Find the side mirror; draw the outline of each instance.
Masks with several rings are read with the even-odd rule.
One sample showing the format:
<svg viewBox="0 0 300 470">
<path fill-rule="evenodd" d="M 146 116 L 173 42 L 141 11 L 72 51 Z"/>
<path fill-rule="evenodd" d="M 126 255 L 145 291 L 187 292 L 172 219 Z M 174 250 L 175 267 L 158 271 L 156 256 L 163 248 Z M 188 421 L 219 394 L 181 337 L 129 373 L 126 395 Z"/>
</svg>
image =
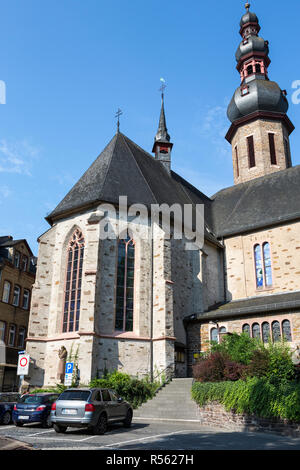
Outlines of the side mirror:
<svg viewBox="0 0 300 470">
<path fill-rule="evenodd" d="M 118 397 L 118 401 L 119 403 L 123 402 L 123 398 L 122 397 Z"/>
</svg>

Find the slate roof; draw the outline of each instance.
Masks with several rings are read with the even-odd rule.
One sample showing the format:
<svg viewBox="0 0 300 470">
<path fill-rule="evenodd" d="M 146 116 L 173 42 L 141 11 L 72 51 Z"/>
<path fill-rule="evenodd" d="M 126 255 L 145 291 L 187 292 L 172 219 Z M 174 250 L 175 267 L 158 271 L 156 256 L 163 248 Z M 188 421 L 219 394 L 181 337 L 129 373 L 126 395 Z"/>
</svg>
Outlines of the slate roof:
<svg viewBox="0 0 300 470">
<path fill-rule="evenodd" d="M 230 318 L 254 315 L 265 313 L 269 313 L 296 309 L 300 309 L 300 291 L 295 291 L 295 292 L 275 294 L 271 295 L 253 297 L 251 298 L 228 302 L 217 307 L 215 307 L 204 313 L 192 315 L 185 318 L 186 321 L 201 321 L 206 322 L 212 320 L 222 320 Z"/>
<path fill-rule="evenodd" d="M 205 217 L 208 228 L 211 223 L 211 200 L 173 171 L 169 174 L 162 164 L 123 134 L 118 132 L 103 151 L 60 203 L 46 218 L 51 225 L 56 219 L 85 207 L 92 206 L 101 201 L 110 203 L 118 204 L 120 195 L 127 196 L 129 205 L 140 203 L 148 207 L 152 204 L 161 204 L 165 203 L 171 206 L 175 203 L 182 205 L 187 204 L 205 204 Z M 219 244 L 207 230 L 206 237 Z"/>
<path fill-rule="evenodd" d="M 213 231 L 216 237 L 223 237 L 235 235 L 256 229 L 259 229 L 300 218 L 300 165 L 284 170 L 240 184 L 230 187 L 219 192 L 212 197 L 212 223 Z"/>
<path fill-rule="evenodd" d="M 127 195 L 129 205 L 139 203 L 148 206 L 155 204 L 204 204 L 205 210 L 206 238 L 216 243 L 218 239 L 274 225 L 280 223 L 300 219 L 300 165 L 240 184 L 222 190 L 210 198 L 205 195 L 173 171 L 169 173 L 159 161 L 155 160 L 153 156 L 141 148 L 122 133 L 117 133 L 102 152 L 64 198 L 46 219 L 52 225 L 55 220 L 88 207 L 92 207 L 101 202 L 118 204 L 120 195 Z"/>
</svg>

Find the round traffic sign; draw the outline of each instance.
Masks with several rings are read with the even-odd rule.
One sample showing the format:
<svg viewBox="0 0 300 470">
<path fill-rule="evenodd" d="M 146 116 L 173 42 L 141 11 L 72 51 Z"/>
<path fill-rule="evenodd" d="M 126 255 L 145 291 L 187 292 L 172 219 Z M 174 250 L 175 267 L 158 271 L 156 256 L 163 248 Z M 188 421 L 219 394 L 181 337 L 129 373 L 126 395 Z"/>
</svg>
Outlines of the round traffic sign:
<svg viewBox="0 0 300 470">
<path fill-rule="evenodd" d="M 20 361 L 20 366 L 22 367 L 26 367 L 28 362 L 28 361 L 27 357 L 22 357 Z"/>
</svg>

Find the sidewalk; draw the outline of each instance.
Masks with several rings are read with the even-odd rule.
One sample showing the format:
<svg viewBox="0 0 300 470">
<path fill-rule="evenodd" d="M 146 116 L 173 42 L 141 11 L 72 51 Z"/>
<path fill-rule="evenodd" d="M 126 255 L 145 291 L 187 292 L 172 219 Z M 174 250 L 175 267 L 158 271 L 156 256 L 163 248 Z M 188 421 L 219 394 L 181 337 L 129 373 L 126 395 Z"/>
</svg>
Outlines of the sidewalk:
<svg viewBox="0 0 300 470">
<path fill-rule="evenodd" d="M 6 437 L 0 436 L 0 451 L 5 450 L 5 451 L 12 450 L 34 450 L 32 446 L 32 445 Z"/>
</svg>

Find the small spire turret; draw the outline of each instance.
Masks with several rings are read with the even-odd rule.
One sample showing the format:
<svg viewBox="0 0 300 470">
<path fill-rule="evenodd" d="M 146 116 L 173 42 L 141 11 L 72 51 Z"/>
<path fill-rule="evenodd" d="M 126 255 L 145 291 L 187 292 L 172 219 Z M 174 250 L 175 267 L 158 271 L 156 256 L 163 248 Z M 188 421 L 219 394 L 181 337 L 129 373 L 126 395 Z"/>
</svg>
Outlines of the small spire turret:
<svg viewBox="0 0 300 470">
<path fill-rule="evenodd" d="M 152 152 L 155 153 L 155 159 L 161 161 L 169 173 L 171 169 L 171 152 L 173 145 L 170 141 L 170 136 L 167 129 L 165 113 L 164 104 L 164 91 L 166 87 L 165 82 L 162 78 L 162 85 L 160 89 L 161 93 L 161 110 L 160 114 L 158 130 L 155 137 Z"/>
</svg>

